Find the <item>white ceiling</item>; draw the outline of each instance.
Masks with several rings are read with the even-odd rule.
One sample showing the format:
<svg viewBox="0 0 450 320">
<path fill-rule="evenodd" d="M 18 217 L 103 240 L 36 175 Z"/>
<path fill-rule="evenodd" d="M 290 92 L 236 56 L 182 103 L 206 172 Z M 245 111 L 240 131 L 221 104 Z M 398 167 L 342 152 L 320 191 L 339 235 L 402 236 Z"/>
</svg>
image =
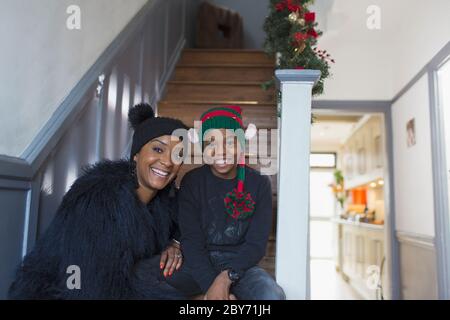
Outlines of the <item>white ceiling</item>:
<svg viewBox="0 0 450 320">
<path fill-rule="evenodd" d="M 316 123 L 312 125 L 311 132 L 311 143 L 313 148 L 324 147 L 332 148 L 334 149 L 329 151 L 337 151 L 337 150 L 343 141 L 351 132 L 355 125 L 354 123 L 325 122 L 321 123 Z"/>
<path fill-rule="evenodd" d="M 311 128 L 311 147 L 313 151 L 338 151 L 339 148 L 349 136 L 352 131 L 362 117 L 362 115 L 335 114 L 331 116 L 326 114 L 316 114 L 316 119 Z"/>
<path fill-rule="evenodd" d="M 316 12 L 320 30 L 324 31 L 323 37 L 319 38 L 318 47 L 327 50 L 337 62 L 331 68 L 332 77 L 325 82 L 325 93 L 317 98 L 323 100 L 391 100 L 450 39 L 450 0 L 432 0 L 426 1 L 426 7 L 423 0 L 316 0 L 311 9 Z M 372 5 L 378 6 L 380 14 L 381 29 L 372 30 L 367 27 L 367 21 L 371 15 L 366 10 Z"/>
</svg>

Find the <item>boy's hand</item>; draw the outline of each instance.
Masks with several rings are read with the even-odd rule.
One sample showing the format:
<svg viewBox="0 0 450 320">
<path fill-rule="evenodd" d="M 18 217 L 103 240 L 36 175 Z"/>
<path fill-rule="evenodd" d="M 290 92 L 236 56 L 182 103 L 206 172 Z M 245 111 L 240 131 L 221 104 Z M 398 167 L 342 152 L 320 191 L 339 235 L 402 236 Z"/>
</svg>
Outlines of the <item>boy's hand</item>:
<svg viewBox="0 0 450 320">
<path fill-rule="evenodd" d="M 231 281 L 228 276 L 228 272 L 225 270 L 220 273 L 216 278 L 211 286 L 206 293 L 204 299 L 207 300 L 233 300 L 234 296 L 230 295 L 230 287 L 232 282 Z"/>
<path fill-rule="evenodd" d="M 170 276 L 172 275 L 174 271 L 179 269 L 181 267 L 183 259 L 182 258 L 182 253 L 179 245 L 175 243 L 171 243 L 161 254 L 160 265 L 160 269 L 164 269 L 164 275 L 165 277 Z"/>
</svg>

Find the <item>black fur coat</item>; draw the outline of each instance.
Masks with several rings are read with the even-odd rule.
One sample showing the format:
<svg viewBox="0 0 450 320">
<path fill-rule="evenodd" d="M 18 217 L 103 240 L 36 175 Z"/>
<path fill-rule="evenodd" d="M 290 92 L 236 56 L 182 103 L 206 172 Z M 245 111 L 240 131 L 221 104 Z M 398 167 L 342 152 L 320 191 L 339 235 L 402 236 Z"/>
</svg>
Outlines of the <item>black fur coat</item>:
<svg viewBox="0 0 450 320">
<path fill-rule="evenodd" d="M 65 195 L 53 221 L 44 235 L 38 241 L 32 252 L 26 256 L 17 273 L 16 278 L 11 286 L 9 294 L 11 299 L 121 299 L 158 298 L 158 293 L 155 288 L 137 289 L 136 280 L 134 268 L 139 261 L 160 254 L 177 232 L 175 191 L 172 185 L 161 191 L 157 195 L 147 206 L 140 202 L 135 192 L 136 182 L 131 173 L 130 161 L 120 161 L 104 161 L 87 168 Z M 66 283 L 69 276 L 67 269 L 72 264 L 80 267 L 81 290 L 68 289 Z"/>
</svg>

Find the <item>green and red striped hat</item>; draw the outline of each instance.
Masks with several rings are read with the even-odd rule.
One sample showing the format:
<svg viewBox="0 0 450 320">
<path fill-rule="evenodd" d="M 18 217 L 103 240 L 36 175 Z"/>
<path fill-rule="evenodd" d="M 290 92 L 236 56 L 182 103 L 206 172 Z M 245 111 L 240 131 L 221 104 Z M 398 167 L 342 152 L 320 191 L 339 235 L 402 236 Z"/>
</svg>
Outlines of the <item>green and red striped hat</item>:
<svg viewBox="0 0 450 320">
<path fill-rule="evenodd" d="M 209 129 L 233 129 L 241 146 L 242 152 L 239 158 L 237 170 L 237 186 L 232 191 L 228 192 L 224 200 L 226 211 L 230 216 L 236 219 L 243 219 L 252 215 L 254 211 L 255 205 L 250 193 L 244 191 L 245 176 L 245 140 L 251 138 L 251 135 L 255 133 L 256 127 L 252 124 L 250 124 L 248 129 L 245 133 L 242 117 L 242 111 L 241 107 L 233 105 L 226 106 L 214 107 L 203 113 L 200 118 L 202 125 L 200 135 L 200 140 L 203 141 L 204 135 Z"/>
</svg>

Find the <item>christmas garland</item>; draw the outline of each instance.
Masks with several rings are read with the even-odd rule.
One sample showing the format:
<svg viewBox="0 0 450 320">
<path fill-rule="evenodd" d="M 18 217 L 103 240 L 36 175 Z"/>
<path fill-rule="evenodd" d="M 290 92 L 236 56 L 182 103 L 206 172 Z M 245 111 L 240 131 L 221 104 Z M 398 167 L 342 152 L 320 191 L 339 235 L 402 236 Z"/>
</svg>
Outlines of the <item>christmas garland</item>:
<svg viewBox="0 0 450 320">
<path fill-rule="evenodd" d="M 270 55 L 279 54 L 279 59 L 277 65 L 277 69 L 313 69 L 321 71 L 321 76 L 318 82 L 313 89 L 313 95 L 318 95 L 323 92 L 324 80 L 330 76 L 329 70 L 330 64 L 335 62 L 326 50 L 321 50 L 317 48 L 317 39 L 322 35 L 321 31 L 317 29 L 317 23 L 315 20 L 315 13 L 308 10 L 308 6 L 312 4 L 313 0 L 270 0 L 270 14 L 266 19 L 264 25 L 264 30 L 266 33 L 266 38 L 264 46 L 266 52 Z M 273 79 L 262 85 L 266 89 L 274 85 Z"/>
</svg>

